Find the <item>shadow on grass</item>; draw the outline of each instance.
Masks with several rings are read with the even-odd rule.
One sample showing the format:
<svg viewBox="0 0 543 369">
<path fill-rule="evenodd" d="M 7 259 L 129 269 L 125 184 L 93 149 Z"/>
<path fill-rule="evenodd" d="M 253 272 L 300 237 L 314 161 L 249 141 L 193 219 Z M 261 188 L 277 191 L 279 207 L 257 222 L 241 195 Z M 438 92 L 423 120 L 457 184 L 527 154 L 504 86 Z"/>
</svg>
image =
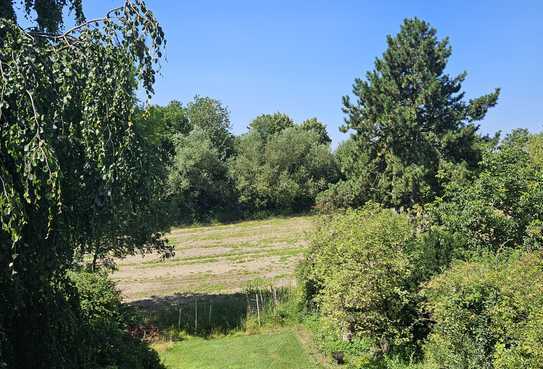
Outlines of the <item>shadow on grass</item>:
<svg viewBox="0 0 543 369">
<path fill-rule="evenodd" d="M 266 221 L 308 216 L 313 216 L 319 214 L 313 209 L 306 209 L 308 210 L 292 211 L 263 211 L 253 214 L 241 216 L 239 214 L 235 216 L 208 218 L 183 220 L 174 222 L 170 225 L 172 227 L 189 228 L 196 227 L 194 228 L 219 225 L 235 225 L 244 223 L 250 221 Z"/>
<path fill-rule="evenodd" d="M 277 308 L 283 301 L 287 301 L 291 291 L 287 288 L 252 288 L 243 293 L 225 294 L 178 294 L 170 296 L 156 297 L 132 302 L 128 304 L 136 309 L 144 318 L 146 324 L 156 326 L 163 336 L 179 336 L 180 331 L 195 336 L 206 337 L 217 334 L 226 334 L 236 331 L 245 330 L 247 319 L 254 318 L 260 324 L 261 320 L 276 314 Z"/>
</svg>

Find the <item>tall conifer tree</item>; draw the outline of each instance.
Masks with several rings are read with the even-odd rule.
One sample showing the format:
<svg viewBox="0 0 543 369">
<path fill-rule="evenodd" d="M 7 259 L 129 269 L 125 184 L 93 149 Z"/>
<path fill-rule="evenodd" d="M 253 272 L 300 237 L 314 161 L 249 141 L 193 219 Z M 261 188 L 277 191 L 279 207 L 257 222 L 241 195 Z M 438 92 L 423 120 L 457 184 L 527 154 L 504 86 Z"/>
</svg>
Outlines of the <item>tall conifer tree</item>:
<svg viewBox="0 0 543 369">
<path fill-rule="evenodd" d="M 489 94 L 467 101 L 461 89 L 466 73 L 451 78 L 445 71 L 451 52 L 448 38 L 438 40 L 435 29 L 426 22 L 416 18 L 405 20 L 396 36 L 387 36 L 388 47 L 381 58 L 376 58 L 374 70 L 367 73 L 366 79 L 356 79 L 352 89 L 357 101 L 352 102 L 348 96 L 344 97 L 344 111 L 347 115 L 343 130 L 354 129 L 360 160 L 366 161 L 364 173 L 356 180 L 362 182 L 363 197 L 399 208 L 429 201 L 440 192 L 446 179 L 461 168 L 474 169 L 479 161 L 481 137 L 477 133 L 479 127 L 476 122 L 484 118 L 488 110 L 496 104 L 499 94 L 499 88 Z"/>
</svg>

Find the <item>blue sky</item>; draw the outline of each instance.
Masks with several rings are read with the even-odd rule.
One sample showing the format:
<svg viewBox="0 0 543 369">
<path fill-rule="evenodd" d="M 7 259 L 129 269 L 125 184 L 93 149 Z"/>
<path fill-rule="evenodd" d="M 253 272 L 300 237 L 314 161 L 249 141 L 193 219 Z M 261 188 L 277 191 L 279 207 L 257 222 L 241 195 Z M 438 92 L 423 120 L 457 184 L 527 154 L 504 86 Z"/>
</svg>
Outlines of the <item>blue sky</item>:
<svg viewBox="0 0 543 369">
<path fill-rule="evenodd" d="M 385 35 L 397 33 L 403 18 L 416 16 L 430 22 L 437 30 L 440 37 L 449 36 L 453 51 L 448 70 L 452 75 L 467 69 L 469 75 L 463 87 L 468 97 L 475 97 L 501 86 L 502 94 L 498 104 L 481 124 L 482 132 L 487 133 L 521 127 L 536 131 L 543 129 L 543 0 L 491 1 L 413 1 L 311 0 L 269 1 L 205 0 L 193 1 L 147 0 L 147 4 L 154 11 L 165 30 L 168 41 L 166 57 L 152 103 L 164 104 L 175 98 L 185 103 L 197 94 L 217 98 L 229 107 L 234 133 L 242 133 L 252 119 L 261 113 L 285 112 L 298 121 L 314 116 L 326 123 L 335 144 L 348 137 L 337 130 L 345 118 L 341 110 L 341 96 L 350 93 L 354 78 L 364 76 L 373 66 L 374 59 L 385 51 Z M 122 0 L 86 1 L 87 17 L 94 17 L 119 4 Z"/>
</svg>

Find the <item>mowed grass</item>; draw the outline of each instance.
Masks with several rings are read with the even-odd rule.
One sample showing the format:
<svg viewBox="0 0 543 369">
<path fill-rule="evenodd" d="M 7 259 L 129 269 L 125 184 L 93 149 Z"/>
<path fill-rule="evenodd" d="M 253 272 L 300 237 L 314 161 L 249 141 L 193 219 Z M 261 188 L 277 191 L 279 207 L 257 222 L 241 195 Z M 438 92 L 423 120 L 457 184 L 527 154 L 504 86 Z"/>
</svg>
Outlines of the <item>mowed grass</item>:
<svg viewBox="0 0 543 369">
<path fill-rule="evenodd" d="M 239 292 L 250 280 L 261 279 L 271 282 L 274 286 L 291 286 L 294 282 L 294 271 L 307 245 L 307 235 L 314 225 L 314 218 L 310 216 L 291 217 L 196 227 L 174 228 L 166 237 L 175 247 L 176 257 L 163 261 L 155 255 L 129 257 L 118 262 L 119 269 L 113 276 L 124 295 L 126 301 L 132 301 L 179 294 L 196 293 L 226 293 Z"/>
<path fill-rule="evenodd" d="M 202 338 L 190 338 L 185 341 L 172 343 L 170 347 L 160 353 L 162 359 L 167 368 L 172 369 L 316 369 L 320 367 L 311 356 L 306 352 L 298 339 L 295 331 L 291 330 L 273 332 L 250 336 L 229 336 L 207 340 Z"/>
</svg>

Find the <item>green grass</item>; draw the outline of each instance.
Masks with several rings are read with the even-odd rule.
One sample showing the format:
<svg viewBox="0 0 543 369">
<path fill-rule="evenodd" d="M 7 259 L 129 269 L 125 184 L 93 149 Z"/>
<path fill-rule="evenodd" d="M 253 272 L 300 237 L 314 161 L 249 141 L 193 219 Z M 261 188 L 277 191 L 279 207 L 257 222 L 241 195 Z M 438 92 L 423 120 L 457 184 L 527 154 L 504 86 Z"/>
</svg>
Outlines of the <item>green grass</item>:
<svg viewBox="0 0 543 369">
<path fill-rule="evenodd" d="M 190 338 L 184 341 L 173 343 L 171 347 L 159 354 L 167 368 L 172 369 L 316 369 L 320 367 L 304 349 L 294 331 L 290 330 L 277 332 L 271 332 L 258 335 L 244 336 L 228 336 L 214 339 Z"/>
<path fill-rule="evenodd" d="M 130 257 L 119 262 L 119 269 L 114 275 L 124 295 L 138 307 L 148 323 L 160 330 L 160 340 L 154 344 L 166 366 L 171 369 L 321 369 L 322 358 L 315 351 L 302 329 L 298 325 L 292 293 L 295 278 L 294 271 L 308 245 L 307 235 L 314 227 L 314 216 L 296 216 L 234 223 L 175 228 L 166 236 L 176 250 L 176 257 L 169 259 Z M 257 299 L 259 313 L 255 312 Z"/>
</svg>

